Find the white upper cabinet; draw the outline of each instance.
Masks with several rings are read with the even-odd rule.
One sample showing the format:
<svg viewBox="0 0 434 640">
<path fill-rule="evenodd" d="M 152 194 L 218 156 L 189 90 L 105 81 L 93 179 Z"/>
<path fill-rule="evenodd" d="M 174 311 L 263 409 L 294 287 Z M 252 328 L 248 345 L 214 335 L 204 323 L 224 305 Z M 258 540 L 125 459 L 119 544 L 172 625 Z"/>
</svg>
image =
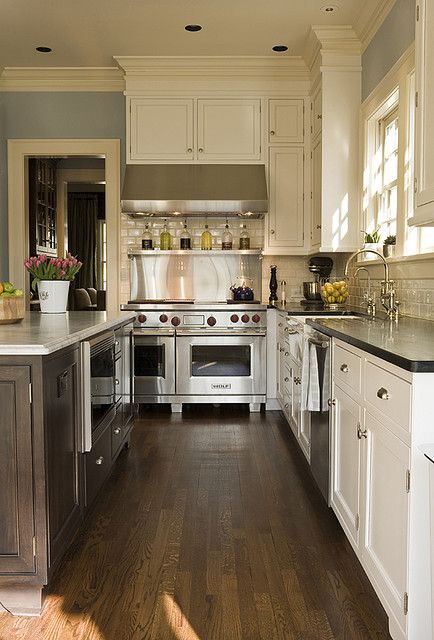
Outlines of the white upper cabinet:
<svg viewBox="0 0 434 640">
<path fill-rule="evenodd" d="M 280 254 L 290 253 L 292 249 L 302 249 L 304 244 L 304 199 L 303 195 L 304 181 L 304 152 L 302 147 L 285 147 L 269 147 L 269 178 L 268 182 L 269 200 L 269 212 L 267 217 L 266 246 L 266 252 Z"/>
<path fill-rule="evenodd" d="M 319 249 L 321 242 L 321 223 L 322 214 L 321 210 L 322 182 L 322 140 L 320 135 L 313 144 L 312 151 L 311 173 L 312 177 L 311 218 L 311 247 L 314 249 Z"/>
<path fill-rule="evenodd" d="M 288 144 L 293 143 L 302 144 L 304 140 L 304 101 L 300 99 L 270 99 L 268 103 L 268 142 L 271 144 L 283 143 Z"/>
<path fill-rule="evenodd" d="M 416 127 L 415 154 L 415 212 L 410 224 L 433 226 L 434 221 L 434 121 L 434 4 L 431 0 L 418 0 L 416 8 Z"/>
<path fill-rule="evenodd" d="M 233 161 L 259 161 L 261 157 L 261 111 L 259 99 L 197 99 L 197 159 L 209 161 L 223 160 L 229 163 Z"/>
<path fill-rule="evenodd" d="M 130 102 L 130 116 L 127 131 L 129 135 L 129 159 L 133 161 L 148 160 L 177 161 L 192 161 L 194 156 L 194 135 L 193 131 L 194 113 L 194 103 L 192 99 L 165 98 L 160 99 L 132 98 Z"/>
</svg>

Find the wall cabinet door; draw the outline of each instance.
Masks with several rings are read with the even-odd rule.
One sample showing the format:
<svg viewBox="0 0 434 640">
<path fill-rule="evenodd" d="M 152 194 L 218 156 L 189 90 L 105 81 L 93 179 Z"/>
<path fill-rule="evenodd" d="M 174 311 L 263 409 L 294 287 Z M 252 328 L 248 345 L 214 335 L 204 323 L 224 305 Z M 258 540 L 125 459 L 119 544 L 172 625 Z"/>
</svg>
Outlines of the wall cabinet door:
<svg viewBox="0 0 434 640">
<path fill-rule="evenodd" d="M 130 160 L 145 160 L 164 161 L 173 160 L 192 161 L 194 157 L 193 125 L 194 121 L 194 104 L 192 99 L 165 98 L 159 99 L 131 98 L 130 105 L 129 129 L 130 145 Z"/>
<path fill-rule="evenodd" d="M 233 161 L 239 161 L 260 160 L 261 154 L 260 99 L 199 99 L 197 103 L 197 159 L 210 161 L 214 160 Z"/>
<path fill-rule="evenodd" d="M 49 360 L 44 367 L 44 396 L 47 463 L 49 552 L 49 563 L 50 567 L 64 553 L 81 521 L 80 486 L 81 475 L 80 470 L 79 442 L 80 416 L 78 357 L 78 350 L 73 350 Z"/>
<path fill-rule="evenodd" d="M 410 448 L 367 412 L 365 418 L 365 430 L 366 438 L 362 438 L 363 458 L 363 487 L 364 501 L 363 532 L 360 545 L 362 563 L 374 585 L 388 613 L 393 615 L 403 630 L 405 630 L 404 595 L 407 590 L 407 548 L 409 495 L 407 491 L 407 474 L 410 463 Z"/>
<path fill-rule="evenodd" d="M 270 144 L 279 143 L 297 143 L 302 144 L 304 140 L 304 102 L 300 99 L 270 99 L 268 105 L 269 108 L 268 113 L 269 120 L 268 133 L 268 141 Z"/>
<path fill-rule="evenodd" d="M 269 251 L 275 249 L 284 251 L 304 247 L 304 152 L 302 147 L 271 147 L 269 151 L 269 178 L 268 182 L 269 194 L 269 211 L 268 216 L 267 243 Z"/>
<path fill-rule="evenodd" d="M 321 132 L 322 128 L 322 92 L 320 86 L 313 97 L 312 102 L 312 123 L 311 128 L 313 139 Z"/>
<path fill-rule="evenodd" d="M 336 385 L 334 393 L 335 404 L 333 415 L 332 454 L 332 484 L 331 505 L 353 547 L 358 548 L 359 538 L 360 502 L 360 440 L 358 436 L 358 428 L 361 423 L 361 407 L 349 396 Z"/>
<path fill-rule="evenodd" d="M 434 6 L 431 0 L 418 0 L 416 10 L 416 85 L 417 97 L 416 120 L 416 158 L 415 175 L 416 179 L 415 198 L 415 221 L 420 224 L 434 225 L 434 149 L 432 142 L 434 135 L 434 111 L 432 107 L 434 100 Z"/>
<path fill-rule="evenodd" d="M 320 136 L 313 145 L 312 152 L 312 191 L 311 236 L 311 243 L 312 247 L 319 247 L 321 244 L 322 210 L 322 140 Z"/>
<path fill-rule="evenodd" d="M 0 366 L 0 391 L 1 413 L 0 450 L 0 574 L 35 573 L 35 562 L 33 550 L 34 520 L 33 499 L 32 437 L 31 405 L 29 392 L 30 376 L 30 368 L 26 366 Z"/>
</svg>

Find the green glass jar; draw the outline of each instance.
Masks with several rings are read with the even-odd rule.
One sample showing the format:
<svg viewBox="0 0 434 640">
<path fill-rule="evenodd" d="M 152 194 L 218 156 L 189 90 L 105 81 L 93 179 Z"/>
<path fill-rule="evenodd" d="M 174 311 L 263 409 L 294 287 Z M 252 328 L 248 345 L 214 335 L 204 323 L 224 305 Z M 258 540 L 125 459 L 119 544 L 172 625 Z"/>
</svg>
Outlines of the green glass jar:
<svg viewBox="0 0 434 640">
<path fill-rule="evenodd" d="M 172 237 L 169 231 L 168 231 L 166 223 L 165 223 L 162 231 L 160 234 L 160 250 L 170 250 L 172 247 Z"/>
</svg>

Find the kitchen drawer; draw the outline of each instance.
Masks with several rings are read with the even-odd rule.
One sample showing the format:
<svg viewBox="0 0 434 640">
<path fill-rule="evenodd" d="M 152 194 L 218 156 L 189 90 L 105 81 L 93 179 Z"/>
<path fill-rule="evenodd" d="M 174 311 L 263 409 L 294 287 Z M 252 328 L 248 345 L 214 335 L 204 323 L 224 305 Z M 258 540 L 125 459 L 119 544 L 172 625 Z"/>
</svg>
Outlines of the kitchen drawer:
<svg viewBox="0 0 434 640">
<path fill-rule="evenodd" d="M 334 349 L 333 370 L 333 375 L 335 382 L 343 382 L 348 387 L 358 394 L 361 394 L 361 366 L 362 362 L 361 357 L 351 352 L 336 344 Z"/>
<path fill-rule="evenodd" d="M 116 457 L 122 445 L 125 434 L 123 426 L 123 406 L 121 401 L 116 408 L 116 414 L 115 418 L 109 427 L 111 434 L 111 454 L 112 460 Z"/>
<path fill-rule="evenodd" d="M 407 431 L 410 431 L 411 404 L 411 384 L 388 371 L 368 361 L 366 362 L 365 385 L 365 400 L 386 416 L 402 427 Z"/>
<path fill-rule="evenodd" d="M 95 443 L 94 443 L 90 452 L 86 454 L 86 505 L 88 506 L 92 503 L 108 474 L 111 466 L 111 444 L 112 422 L 104 431 Z"/>
</svg>

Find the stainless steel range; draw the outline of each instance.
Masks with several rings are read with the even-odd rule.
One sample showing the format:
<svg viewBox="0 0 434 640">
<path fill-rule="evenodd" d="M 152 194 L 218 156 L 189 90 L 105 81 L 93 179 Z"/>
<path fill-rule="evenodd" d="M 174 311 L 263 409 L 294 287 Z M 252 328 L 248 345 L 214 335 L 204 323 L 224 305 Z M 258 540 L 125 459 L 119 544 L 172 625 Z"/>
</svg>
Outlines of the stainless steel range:
<svg viewBox="0 0 434 640">
<path fill-rule="evenodd" d="M 136 301 L 121 306 L 122 310 L 136 310 L 136 319 L 134 325 L 134 373 L 135 401 L 143 403 L 171 403 L 173 411 L 181 411 L 183 403 L 249 403 L 251 411 L 258 411 L 266 399 L 266 306 L 258 302 L 244 303 L 194 303 L 190 301 Z"/>
</svg>

